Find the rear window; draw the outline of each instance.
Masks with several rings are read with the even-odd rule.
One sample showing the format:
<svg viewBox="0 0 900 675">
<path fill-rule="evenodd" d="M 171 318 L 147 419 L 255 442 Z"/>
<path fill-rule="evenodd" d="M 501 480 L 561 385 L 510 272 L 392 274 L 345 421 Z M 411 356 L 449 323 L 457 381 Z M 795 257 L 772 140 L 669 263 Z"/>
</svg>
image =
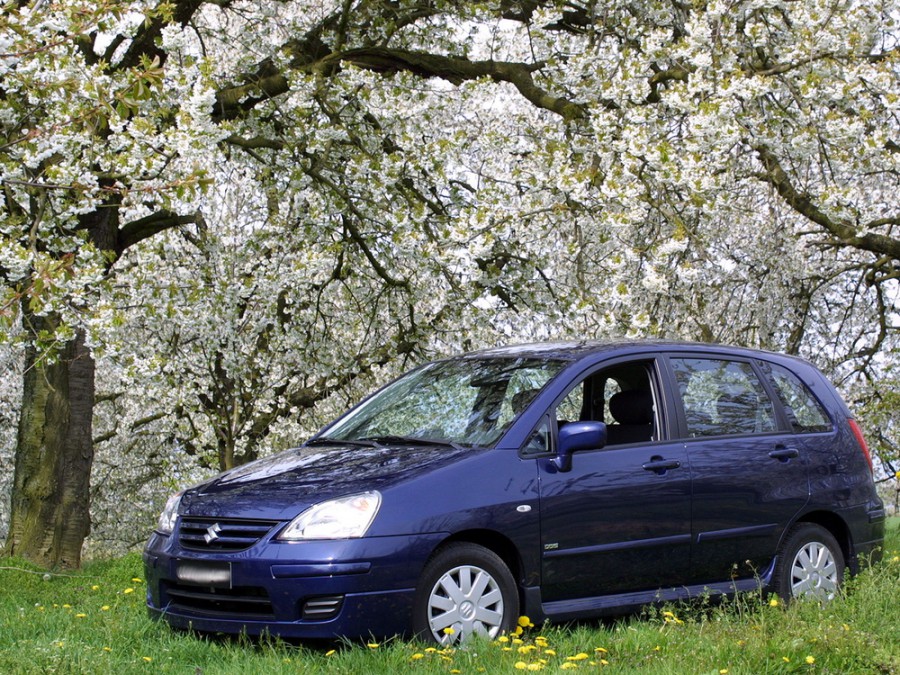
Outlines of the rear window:
<svg viewBox="0 0 900 675">
<path fill-rule="evenodd" d="M 771 365 L 771 376 L 777 393 L 784 407 L 788 418 L 795 432 L 806 433 L 822 432 L 831 430 L 831 422 L 824 408 L 798 376 L 785 368 L 775 365 Z"/>
</svg>

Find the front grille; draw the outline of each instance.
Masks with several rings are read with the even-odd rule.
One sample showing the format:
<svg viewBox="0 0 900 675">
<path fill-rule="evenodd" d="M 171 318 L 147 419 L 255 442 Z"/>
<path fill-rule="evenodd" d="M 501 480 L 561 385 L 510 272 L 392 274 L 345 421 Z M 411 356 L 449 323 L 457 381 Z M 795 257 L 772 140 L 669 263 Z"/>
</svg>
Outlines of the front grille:
<svg viewBox="0 0 900 675">
<path fill-rule="evenodd" d="M 182 547 L 193 550 L 238 551 L 246 549 L 252 546 L 264 536 L 276 525 L 278 521 L 224 519 L 193 517 L 183 517 L 180 522 L 179 535 L 179 540 Z"/>
<path fill-rule="evenodd" d="M 177 584 L 167 584 L 165 591 L 169 601 L 168 608 L 172 610 L 184 609 L 194 613 L 212 616 L 238 616 L 249 619 L 269 620 L 274 619 L 274 612 L 266 590 L 258 587 L 239 587 L 224 589 Z"/>
</svg>

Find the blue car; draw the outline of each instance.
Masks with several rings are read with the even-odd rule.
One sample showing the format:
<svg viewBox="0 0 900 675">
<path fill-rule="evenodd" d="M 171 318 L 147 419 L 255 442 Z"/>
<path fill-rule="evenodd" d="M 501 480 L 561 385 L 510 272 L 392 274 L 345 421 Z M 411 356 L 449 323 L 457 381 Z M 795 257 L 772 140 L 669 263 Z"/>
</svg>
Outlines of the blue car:
<svg viewBox="0 0 900 675">
<path fill-rule="evenodd" d="M 515 346 L 474 353 L 423 365 L 381 389 L 299 447 L 231 470 L 171 497 L 144 551 L 150 613 L 181 629 L 303 638 L 409 635 L 447 645 L 477 633 L 493 638 L 514 630 L 519 615 L 557 622 L 628 611 L 647 603 L 763 588 L 788 600 L 807 596 L 826 602 L 838 592 L 845 572 L 880 556 L 886 511 L 875 490 L 871 459 L 860 429 L 833 386 L 809 362 L 779 354 L 713 345 L 654 342 L 575 342 Z"/>
</svg>

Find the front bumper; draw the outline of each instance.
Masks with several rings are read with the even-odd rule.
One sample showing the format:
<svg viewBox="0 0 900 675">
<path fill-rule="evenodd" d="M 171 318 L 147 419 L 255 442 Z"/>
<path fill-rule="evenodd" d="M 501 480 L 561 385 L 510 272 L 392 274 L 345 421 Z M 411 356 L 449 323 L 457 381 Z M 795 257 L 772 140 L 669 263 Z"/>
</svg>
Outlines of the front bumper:
<svg viewBox="0 0 900 675">
<path fill-rule="evenodd" d="M 287 543 L 264 541 L 244 551 L 226 554 L 181 549 L 174 537 L 153 534 L 143 554 L 147 581 L 147 603 L 150 616 L 164 619 L 173 627 L 203 632 L 256 635 L 267 634 L 288 638 L 385 637 L 409 632 L 416 582 L 429 555 L 446 535 L 435 534 Z"/>
</svg>

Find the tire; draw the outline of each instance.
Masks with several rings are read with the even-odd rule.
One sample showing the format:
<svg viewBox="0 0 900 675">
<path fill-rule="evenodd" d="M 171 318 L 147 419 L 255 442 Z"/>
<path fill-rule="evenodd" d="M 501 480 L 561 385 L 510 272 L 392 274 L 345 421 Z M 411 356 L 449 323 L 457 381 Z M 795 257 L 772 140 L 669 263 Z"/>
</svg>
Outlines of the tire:
<svg viewBox="0 0 900 675">
<path fill-rule="evenodd" d="M 834 536 L 826 529 L 818 525 L 810 523 L 800 523 L 789 531 L 779 551 L 776 573 L 773 583 L 774 590 L 786 603 L 796 599 L 812 599 L 825 603 L 833 599 L 838 592 L 843 581 L 845 562 L 842 550 Z"/>
<path fill-rule="evenodd" d="M 427 563 L 418 583 L 413 611 L 413 632 L 420 639 L 445 645 L 457 644 L 476 634 L 493 639 L 514 630 L 518 620 L 519 602 L 516 583 L 509 569 L 500 557 L 484 547 L 466 542 L 456 542 L 439 549 Z"/>
</svg>

